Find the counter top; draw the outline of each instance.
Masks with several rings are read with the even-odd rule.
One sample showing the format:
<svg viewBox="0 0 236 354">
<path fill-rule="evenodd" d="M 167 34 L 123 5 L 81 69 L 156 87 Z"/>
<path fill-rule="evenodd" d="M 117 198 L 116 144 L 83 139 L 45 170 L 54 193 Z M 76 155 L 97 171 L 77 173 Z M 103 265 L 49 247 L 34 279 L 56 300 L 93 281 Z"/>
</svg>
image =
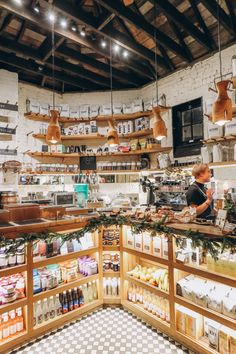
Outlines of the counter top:
<svg viewBox="0 0 236 354">
<path fill-rule="evenodd" d="M 180 223 L 170 223 L 166 225 L 176 230 L 186 231 L 188 230 L 197 231 L 199 232 L 207 235 L 221 237 L 225 235 L 227 233 L 225 232 L 224 232 L 217 227 L 212 225 L 202 225 L 194 223 L 186 223 L 188 224 Z"/>
</svg>

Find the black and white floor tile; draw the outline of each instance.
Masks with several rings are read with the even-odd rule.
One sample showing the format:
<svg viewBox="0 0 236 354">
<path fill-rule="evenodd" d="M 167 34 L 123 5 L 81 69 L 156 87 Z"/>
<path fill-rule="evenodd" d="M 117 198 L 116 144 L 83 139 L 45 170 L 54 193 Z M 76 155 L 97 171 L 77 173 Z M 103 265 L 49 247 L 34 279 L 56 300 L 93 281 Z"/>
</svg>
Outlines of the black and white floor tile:
<svg viewBox="0 0 236 354">
<path fill-rule="evenodd" d="M 73 322 L 59 329 L 48 334 L 25 346 L 10 353 L 13 354 L 47 354 L 45 353 L 57 354 L 61 353 L 66 354 L 135 354 L 141 354 L 145 353 L 150 354 L 158 353 L 163 354 L 189 354 L 189 350 L 167 336 L 158 331 L 134 315 L 123 309 L 119 308 L 105 308 L 97 311 Z"/>
</svg>

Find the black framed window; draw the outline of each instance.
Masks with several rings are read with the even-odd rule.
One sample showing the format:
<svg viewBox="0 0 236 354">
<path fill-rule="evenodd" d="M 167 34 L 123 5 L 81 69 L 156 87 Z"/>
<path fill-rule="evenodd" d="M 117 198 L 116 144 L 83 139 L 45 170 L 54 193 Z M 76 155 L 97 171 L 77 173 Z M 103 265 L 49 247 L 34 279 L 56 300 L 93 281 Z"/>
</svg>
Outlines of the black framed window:
<svg viewBox="0 0 236 354">
<path fill-rule="evenodd" d="M 200 154 L 202 145 L 201 141 L 203 138 L 203 115 L 202 98 L 199 98 L 174 107 L 172 109 L 172 116 L 173 138 L 174 157 L 182 157 L 187 156 L 196 155 Z"/>
</svg>

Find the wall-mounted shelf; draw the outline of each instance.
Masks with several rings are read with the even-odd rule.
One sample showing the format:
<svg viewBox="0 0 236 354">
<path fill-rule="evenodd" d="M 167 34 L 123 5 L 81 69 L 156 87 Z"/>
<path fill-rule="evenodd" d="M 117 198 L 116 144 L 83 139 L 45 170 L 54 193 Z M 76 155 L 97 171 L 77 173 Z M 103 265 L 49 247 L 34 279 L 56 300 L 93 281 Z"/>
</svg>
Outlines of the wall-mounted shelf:
<svg viewBox="0 0 236 354">
<path fill-rule="evenodd" d="M 107 136 L 96 133 L 90 133 L 92 134 L 82 135 L 62 135 L 61 138 L 62 141 L 69 141 L 92 140 L 97 139 L 106 140 L 107 138 Z M 132 133 L 123 135 L 120 135 L 120 138 L 124 139 L 128 139 L 132 138 L 141 137 L 147 136 L 152 134 L 152 129 L 146 129 L 144 130 L 136 131 Z M 46 139 L 46 135 L 44 134 L 33 134 L 33 138 L 44 140 Z"/>
<path fill-rule="evenodd" d="M 144 154 L 148 154 L 166 152 L 172 151 L 170 147 L 161 148 L 163 147 L 157 147 L 159 148 L 147 149 L 146 149 L 131 151 L 123 153 L 123 152 L 108 153 L 104 154 L 89 154 L 69 153 L 59 153 L 39 152 L 28 152 L 27 154 L 32 157 L 35 158 L 64 158 L 62 159 L 69 158 L 78 158 L 82 156 L 90 156 L 103 157 L 108 158 L 106 157 L 126 156 L 132 156 Z"/>
<path fill-rule="evenodd" d="M 206 145 L 208 145 L 218 143 L 225 143 L 232 142 L 236 141 L 236 136 L 232 135 L 228 136 L 220 137 L 219 138 L 203 140 L 203 144 Z"/>
<path fill-rule="evenodd" d="M 59 122 L 61 123 L 68 124 L 74 124 L 84 122 L 88 122 L 92 120 L 96 120 L 98 122 L 105 122 L 112 117 L 109 116 L 111 115 L 99 115 L 95 117 L 88 119 L 63 117 L 59 118 Z M 152 116 L 152 111 L 140 111 L 142 112 L 138 112 L 126 114 L 115 114 L 113 115 L 113 119 L 117 121 L 128 120 L 132 120 L 143 117 L 148 117 Z M 24 116 L 28 119 L 36 121 L 47 122 L 49 122 L 50 118 L 48 115 L 43 115 L 35 113 L 25 113 Z M 164 113 L 171 109 L 171 107 L 161 106 L 159 106 L 161 110 L 162 113 Z"/>
</svg>

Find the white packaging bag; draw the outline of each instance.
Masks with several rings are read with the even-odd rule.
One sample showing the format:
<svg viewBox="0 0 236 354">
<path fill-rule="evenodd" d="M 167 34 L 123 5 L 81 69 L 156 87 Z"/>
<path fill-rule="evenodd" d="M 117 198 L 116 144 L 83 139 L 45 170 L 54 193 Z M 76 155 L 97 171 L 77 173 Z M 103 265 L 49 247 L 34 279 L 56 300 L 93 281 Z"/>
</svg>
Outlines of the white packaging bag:
<svg viewBox="0 0 236 354">
<path fill-rule="evenodd" d="M 214 124 L 210 122 L 208 122 L 208 139 L 213 139 L 218 138 L 223 136 L 223 127 L 219 126 L 216 124 Z"/>
<path fill-rule="evenodd" d="M 222 146 L 221 144 L 217 144 L 213 146 L 213 162 L 222 162 L 223 160 L 223 151 Z"/>
<path fill-rule="evenodd" d="M 231 119 L 233 120 L 225 124 L 225 136 L 234 135 L 236 135 L 236 118 L 233 118 L 235 119 Z"/>
<path fill-rule="evenodd" d="M 212 150 L 210 146 L 203 146 L 202 148 L 201 146 L 201 151 L 202 161 L 204 164 L 208 164 L 212 162 Z"/>
</svg>

